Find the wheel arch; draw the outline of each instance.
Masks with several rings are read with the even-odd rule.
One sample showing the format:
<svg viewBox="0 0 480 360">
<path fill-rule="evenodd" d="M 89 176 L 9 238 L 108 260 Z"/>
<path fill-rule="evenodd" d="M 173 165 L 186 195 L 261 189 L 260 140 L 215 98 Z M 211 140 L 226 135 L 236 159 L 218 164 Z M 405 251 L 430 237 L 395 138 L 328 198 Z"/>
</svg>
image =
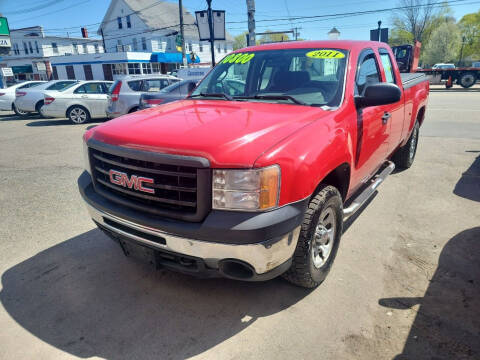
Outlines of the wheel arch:
<svg viewBox="0 0 480 360">
<path fill-rule="evenodd" d="M 37 111 L 41 110 L 40 109 L 42 105 L 43 107 L 44 101 L 43 97 L 42 99 L 36 102 L 35 106 L 35 110 Z M 39 104 L 42 104 L 40 107 Z"/>
<path fill-rule="evenodd" d="M 423 106 L 421 106 L 417 113 L 417 115 L 416 119 L 419 123 L 420 126 L 422 126 L 424 120 L 426 108 L 424 104 Z"/>
<path fill-rule="evenodd" d="M 333 186 L 338 189 L 342 197 L 342 200 L 345 202 L 348 193 L 350 182 L 351 170 L 350 163 L 344 162 L 335 168 L 319 181 L 312 195 L 312 197 L 316 195 L 320 190 L 323 185 L 329 185 Z"/>
</svg>

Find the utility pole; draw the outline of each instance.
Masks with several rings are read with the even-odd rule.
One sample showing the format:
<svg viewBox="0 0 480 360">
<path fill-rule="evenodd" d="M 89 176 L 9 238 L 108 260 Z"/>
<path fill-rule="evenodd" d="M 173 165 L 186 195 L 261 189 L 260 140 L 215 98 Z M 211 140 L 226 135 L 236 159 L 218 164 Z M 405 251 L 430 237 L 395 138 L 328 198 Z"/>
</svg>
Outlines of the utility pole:
<svg viewBox="0 0 480 360">
<path fill-rule="evenodd" d="M 464 35 L 462 38 L 462 44 L 461 48 L 459 61 L 458 65 L 461 66 L 463 65 L 463 52 L 466 39 L 466 38 Z"/>
<path fill-rule="evenodd" d="M 182 0 L 179 0 L 179 10 L 180 30 L 181 41 L 182 55 L 182 63 L 185 68 L 187 65 L 187 61 L 185 51 L 185 46 L 184 31 L 183 12 Z"/>
<path fill-rule="evenodd" d="M 102 36 L 102 40 L 104 51 L 104 53 L 107 53 L 107 49 L 105 45 L 105 41 L 103 33 L 103 28 L 100 28 L 101 36 Z"/>
<path fill-rule="evenodd" d="M 381 39 L 381 23 L 383 22 L 379 21 L 378 22 L 378 40 L 380 43 Z"/>
<path fill-rule="evenodd" d="M 208 21 L 210 33 L 211 58 L 212 66 L 212 67 L 215 66 L 215 62 L 214 45 L 214 28 L 213 24 L 212 11 L 211 4 L 212 0 L 207 0 L 208 7 L 207 11 L 208 17 Z"/>
<path fill-rule="evenodd" d="M 255 4 L 254 0 L 246 0 L 247 5 L 248 19 L 248 32 L 249 30 L 248 41 L 247 46 L 254 45 L 256 44 L 255 33 Z"/>
</svg>

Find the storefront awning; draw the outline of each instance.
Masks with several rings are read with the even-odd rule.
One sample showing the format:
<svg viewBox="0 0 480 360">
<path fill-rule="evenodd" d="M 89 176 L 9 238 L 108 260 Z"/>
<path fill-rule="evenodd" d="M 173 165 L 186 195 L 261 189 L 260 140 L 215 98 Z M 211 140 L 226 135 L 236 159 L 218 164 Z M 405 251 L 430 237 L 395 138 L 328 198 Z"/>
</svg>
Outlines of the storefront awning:
<svg viewBox="0 0 480 360">
<path fill-rule="evenodd" d="M 155 52 L 151 54 L 151 62 L 166 63 L 182 63 L 182 54 L 178 52 L 172 53 Z M 191 59 L 190 54 L 186 54 L 187 61 L 188 63 L 192 63 Z M 199 63 L 200 61 L 199 57 L 195 55 L 195 59 L 194 63 Z"/>
<path fill-rule="evenodd" d="M 11 66 L 12 70 L 12 71 L 14 74 L 25 73 L 33 73 L 33 69 L 32 65 L 23 65 L 21 66 Z"/>
</svg>

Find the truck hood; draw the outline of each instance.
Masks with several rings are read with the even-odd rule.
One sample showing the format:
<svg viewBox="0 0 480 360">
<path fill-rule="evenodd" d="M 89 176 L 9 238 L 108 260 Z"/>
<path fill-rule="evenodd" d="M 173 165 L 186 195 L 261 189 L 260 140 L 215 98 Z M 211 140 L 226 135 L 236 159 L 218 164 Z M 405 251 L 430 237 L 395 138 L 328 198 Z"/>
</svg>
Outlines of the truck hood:
<svg viewBox="0 0 480 360">
<path fill-rule="evenodd" d="M 129 114 L 95 127 L 89 135 L 97 140 L 114 145 L 148 151 L 202 157 L 207 158 L 213 167 L 251 167 L 259 156 L 268 149 L 304 126 L 329 114 L 320 108 L 296 105 L 238 101 L 210 100 L 184 100 Z"/>
</svg>

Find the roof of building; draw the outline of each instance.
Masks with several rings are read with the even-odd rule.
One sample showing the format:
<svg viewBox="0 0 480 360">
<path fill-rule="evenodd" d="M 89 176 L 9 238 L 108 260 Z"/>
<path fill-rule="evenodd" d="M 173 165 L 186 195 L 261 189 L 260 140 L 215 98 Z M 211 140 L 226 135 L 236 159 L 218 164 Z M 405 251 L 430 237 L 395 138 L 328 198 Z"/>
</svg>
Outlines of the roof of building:
<svg viewBox="0 0 480 360">
<path fill-rule="evenodd" d="M 144 22 L 146 26 L 153 30 L 153 29 L 179 31 L 179 9 L 178 4 L 164 1 L 152 0 L 123 0 L 140 19 Z M 183 10 L 184 32 L 185 38 L 191 38 L 198 39 L 199 37 L 197 28 L 195 24 L 195 18 L 184 6 Z M 116 1 L 112 0 L 99 28 L 98 32 L 100 35 L 100 29 L 104 27 L 104 23 L 115 19 L 109 19 L 110 13 Z M 234 41 L 231 35 L 227 33 L 226 36 L 228 41 Z"/>
<path fill-rule="evenodd" d="M 74 41 L 93 42 L 101 42 L 101 39 L 90 38 L 63 36 L 56 36 L 45 34 L 42 26 L 38 25 L 36 26 L 26 27 L 24 28 L 10 29 L 10 33 L 23 33 L 23 36 L 35 38 L 51 39 L 56 40 L 70 40 Z"/>
</svg>

